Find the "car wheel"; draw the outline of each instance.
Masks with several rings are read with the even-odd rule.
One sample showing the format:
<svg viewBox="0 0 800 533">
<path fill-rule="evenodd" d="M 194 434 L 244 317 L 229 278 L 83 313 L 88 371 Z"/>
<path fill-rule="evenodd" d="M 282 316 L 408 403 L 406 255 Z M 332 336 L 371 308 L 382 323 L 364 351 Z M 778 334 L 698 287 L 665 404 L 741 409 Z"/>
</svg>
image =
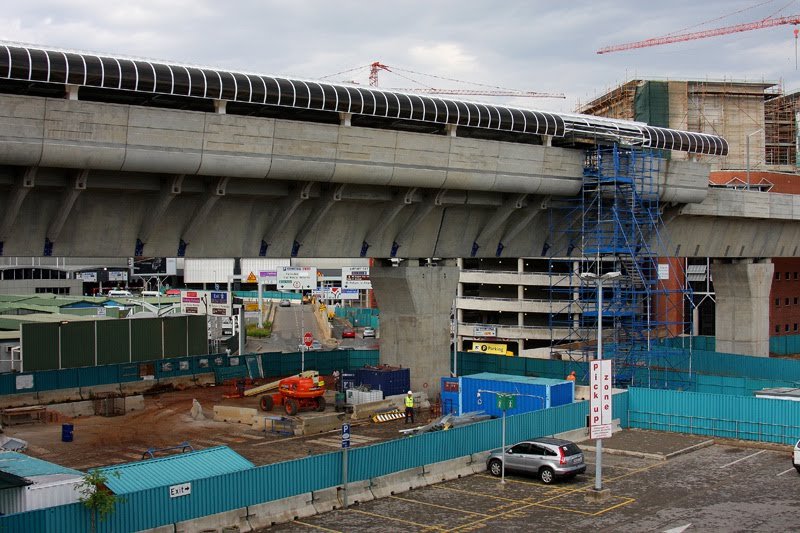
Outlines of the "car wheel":
<svg viewBox="0 0 800 533">
<path fill-rule="evenodd" d="M 284 402 L 285 410 L 288 415 L 292 416 L 296 415 L 299 409 L 299 405 L 296 399 L 288 398 Z"/>
<path fill-rule="evenodd" d="M 324 397 L 321 396 L 317 398 L 317 406 L 316 410 L 319 412 L 324 412 L 326 407 L 326 401 Z"/>
<path fill-rule="evenodd" d="M 502 461 L 498 459 L 494 459 L 489 462 L 488 469 L 491 474 L 495 476 L 501 476 L 502 472 Z"/>
<path fill-rule="evenodd" d="M 555 479 L 555 475 L 552 469 L 548 467 L 545 467 L 540 470 L 540 477 L 542 482 L 546 484 L 552 484 Z"/>
<path fill-rule="evenodd" d="M 800 465 L 795 465 L 795 467 L 798 473 L 800 474 Z"/>
<path fill-rule="evenodd" d="M 262 411 L 271 411 L 274 404 L 273 399 L 271 395 L 266 395 L 261 398 L 260 403 L 260 407 Z"/>
</svg>

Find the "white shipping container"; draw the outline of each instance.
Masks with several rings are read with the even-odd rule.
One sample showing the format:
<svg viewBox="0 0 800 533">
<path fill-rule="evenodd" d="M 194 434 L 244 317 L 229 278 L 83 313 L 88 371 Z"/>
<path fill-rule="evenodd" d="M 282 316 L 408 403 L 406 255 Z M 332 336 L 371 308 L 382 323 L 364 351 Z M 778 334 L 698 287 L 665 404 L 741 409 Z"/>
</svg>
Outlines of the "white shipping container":
<svg viewBox="0 0 800 533">
<path fill-rule="evenodd" d="M 22 512 L 72 503 L 79 501 L 81 495 L 78 488 L 83 478 L 70 474 L 51 474 L 53 475 L 32 476 L 27 478 L 34 484 L 23 487 L 16 487 L 0 491 L 0 513 L 7 514 Z"/>
<path fill-rule="evenodd" d="M 39 476 L 30 478 L 35 484 L 26 487 L 26 510 L 31 510 L 50 507 L 72 503 L 79 501 L 81 495 L 78 487 L 81 483 L 83 478 L 62 474 L 57 475 Z"/>
<path fill-rule="evenodd" d="M 348 404 L 355 405 L 372 402 L 383 400 L 383 391 L 378 390 L 368 391 L 362 391 L 355 389 L 348 389 L 346 392 L 346 400 Z"/>
</svg>

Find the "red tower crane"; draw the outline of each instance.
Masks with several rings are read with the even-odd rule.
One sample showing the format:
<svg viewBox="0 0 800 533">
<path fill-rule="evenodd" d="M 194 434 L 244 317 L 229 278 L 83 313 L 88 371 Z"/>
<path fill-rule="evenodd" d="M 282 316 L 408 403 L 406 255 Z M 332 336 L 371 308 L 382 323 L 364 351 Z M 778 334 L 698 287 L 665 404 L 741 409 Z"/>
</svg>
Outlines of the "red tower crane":
<svg viewBox="0 0 800 533">
<path fill-rule="evenodd" d="M 620 51 L 647 47 L 699 39 L 716 36 L 748 31 L 782 25 L 795 24 L 800 24 L 800 15 L 792 15 L 781 17 L 768 17 L 758 21 L 754 22 L 722 27 L 714 29 L 687 33 L 680 33 L 633 42 L 604 47 L 597 51 L 597 54 L 603 54 Z"/>
<path fill-rule="evenodd" d="M 427 94 L 442 95 L 472 95 L 495 96 L 523 97 L 540 98 L 565 98 L 564 93 L 546 93 L 530 91 L 525 91 L 505 89 L 450 89 L 428 88 L 393 88 L 388 90 Z M 403 69 L 392 68 L 377 61 L 370 64 L 369 85 L 373 87 L 378 87 L 378 71 L 383 70 L 390 72 Z M 441 78 L 452 81 L 460 81 L 447 78 Z"/>
</svg>

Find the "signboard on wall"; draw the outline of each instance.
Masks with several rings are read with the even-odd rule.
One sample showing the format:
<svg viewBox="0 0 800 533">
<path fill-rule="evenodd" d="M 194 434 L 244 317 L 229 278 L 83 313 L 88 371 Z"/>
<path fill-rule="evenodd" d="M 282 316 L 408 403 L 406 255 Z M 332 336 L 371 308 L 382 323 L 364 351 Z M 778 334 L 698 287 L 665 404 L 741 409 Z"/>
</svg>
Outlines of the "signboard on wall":
<svg viewBox="0 0 800 533">
<path fill-rule="evenodd" d="M 497 326 L 473 326 L 473 335 L 483 337 L 497 337 Z"/>
<path fill-rule="evenodd" d="M 226 291 L 202 291 L 186 290 L 181 292 L 181 313 L 220 316 L 231 316 L 232 312 L 232 301 L 231 294 Z"/>
<path fill-rule="evenodd" d="M 507 344 L 488 343 L 472 341 L 472 347 L 470 351 L 496 355 L 510 355 L 507 349 Z"/>
<path fill-rule="evenodd" d="M 128 281 L 128 271 L 108 271 L 108 281 Z"/>
<path fill-rule="evenodd" d="M 371 281 L 370 280 L 369 267 L 342 267 L 342 289 L 372 289 Z"/>
<path fill-rule="evenodd" d="M 592 360 L 589 367 L 590 375 L 590 439 L 610 438 L 612 434 L 612 360 Z"/>
<path fill-rule="evenodd" d="M 669 280 L 669 263 L 659 263 L 657 267 L 658 279 L 661 280 Z"/>
<path fill-rule="evenodd" d="M 79 272 L 75 274 L 76 279 L 80 279 L 84 282 L 90 282 L 95 283 L 98 281 L 97 276 L 97 272 Z"/>
<path fill-rule="evenodd" d="M 177 258 L 155 257 L 140 257 L 133 260 L 133 275 L 137 276 L 148 275 L 175 275 L 177 271 Z"/>
<path fill-rule="evenodd" d="M 338 287 L 324 287 L 321 292 L 321 297 L 330 300 L 359 300 L 359 289 L 345 289 Z"/>
<path fill-rule="evenodd" d="M 306 267 L 280 266 L 277 272 L 277 290 L 310 290 L 315 288 L 317 282 L 316 267 Z"/>
</svg>

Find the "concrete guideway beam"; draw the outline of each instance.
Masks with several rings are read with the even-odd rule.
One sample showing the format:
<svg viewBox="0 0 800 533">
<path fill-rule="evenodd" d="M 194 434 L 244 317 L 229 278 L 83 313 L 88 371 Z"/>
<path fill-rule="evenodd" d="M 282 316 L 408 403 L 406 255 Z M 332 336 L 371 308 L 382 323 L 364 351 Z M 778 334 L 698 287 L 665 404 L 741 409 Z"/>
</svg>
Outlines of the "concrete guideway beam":
<svg viewBox="0 0 800 533">
<path fill-rule="evenodd" d="M 549 208 L 549 198 L 544 198 L 539 202 L 529 205 L 527 209 L 523 211 L 522 216 L 515 224 L 506 229 L 497 246 L 496 255 L 498 257 L 502 254 L 505 244 L 515 239 L 518 234 L 530 226 L 535 217 Z"/>
<path fill-rule="evenodd" d="M 273 242 L 276 236 L 283 232 L 288 222 L 302 203 L 310 199 L 310 193 L 314 183 L 310 181 L 301 184 L 299 194 L 294 196 L 288 196 L 284 201 L 279 210 L 274 222 L 267 229 L 262 232 L 263 233 L 259 256 L 266 256 L 268 248 Z"/>
<path fill-rule="evenodd" d="M 395 219 L 405 207 L 412 204 L 415 195 L 418 189 L 414 187 L 408 189 L 402 197 L 384 213 L 379 223 L 371 229 L 365 238 L 362 244 L 361 257 L 365 257 L 369 247 L 380 238 L 386 229 Z"/>
<path fill-rule="evenodd" d="M 322 198 L 310 217 L 295 238 L 292 250 L 292 257 L 296 257 L 300 247 L 309 234 L 313 232 L 317 226 L 325 217 L 335 203 L 341 201 L 343 192 L 347 184 L 340 184 L 329 191 L 326 197 Z"/>
<path fill-rule="evenodd" d="M 402 245 L 414 231 L 417 226 L 424 218 L 428 216 L 435 207 L 439 207 L 443 205 L 443 197 L 449 191 L 446 189 L 441 189 L 432 197 L 418 205 L 411 217 L 405 224 L 403 228 L 395 237 L 392 244 L 391 257 L 395 257 L 398 250 Z"/>
<path fill-rule="evenodd" d="M 158 200 L 155 206 L 148 212 L 143 220 L 138 232 L 137 243 L 137 251 L 136 256 L 143 256 L 143 247 L 149 240 L 154 230 L 157 226 L 171 203 L 182 191 L 182 184 L 186 174 L 179 174 L 168 180 L 170 182 L 162 185 Z"/>
<path fill-rule="evenodd" d="M 213 190 L 207 192 L 202 204 L 192 217 L 189 223 L 184 229 L 182 233 L 181 242 L 179 246 L 179 256 L 184 256 L 180 252 L 182 247 L 185 253 L 185 246 L 189 244 L 195 235 L 206 221 L 214 206 L 226 193 L 226 187 L 231 177 L 219 177 Z"/>
<path fill-rule="evenodd" d="M 8 202 L 7 203 L 0 227 L 0 255 L 2 255 L 2 243 L 6 241 L 13 226 L 19 214 L 22 205 L 29 192 L 34 188 L 38 167 L 27 167 L 21 176 L 16 180 Z"/>
<path fill-rule="evenodd" d="M 52 256 L 53 248 L 59 237 L 79 195 L 86 190 L 89 170 L 85 169 L 74 173 L 71 185 L 68 183 L 64 190 L 58 210 L 50 222 L 45 237 L 44 252 L 43 256 Z"/>
<path fill-rule="evenodd" d="M 526 194 L 520 194 L 506 201 L 503 205 L 499 207 L 489 221 L 485 224 L 480 233 L 473 242 L 473 245 L 470 256 L 474 258 L 478 250 L 485 243 L 489 236 L 495 232 L 501 225 L 505 223 L 514 211 L 524 207 L 524 202 L 528 195 Z"/>
</svg>

